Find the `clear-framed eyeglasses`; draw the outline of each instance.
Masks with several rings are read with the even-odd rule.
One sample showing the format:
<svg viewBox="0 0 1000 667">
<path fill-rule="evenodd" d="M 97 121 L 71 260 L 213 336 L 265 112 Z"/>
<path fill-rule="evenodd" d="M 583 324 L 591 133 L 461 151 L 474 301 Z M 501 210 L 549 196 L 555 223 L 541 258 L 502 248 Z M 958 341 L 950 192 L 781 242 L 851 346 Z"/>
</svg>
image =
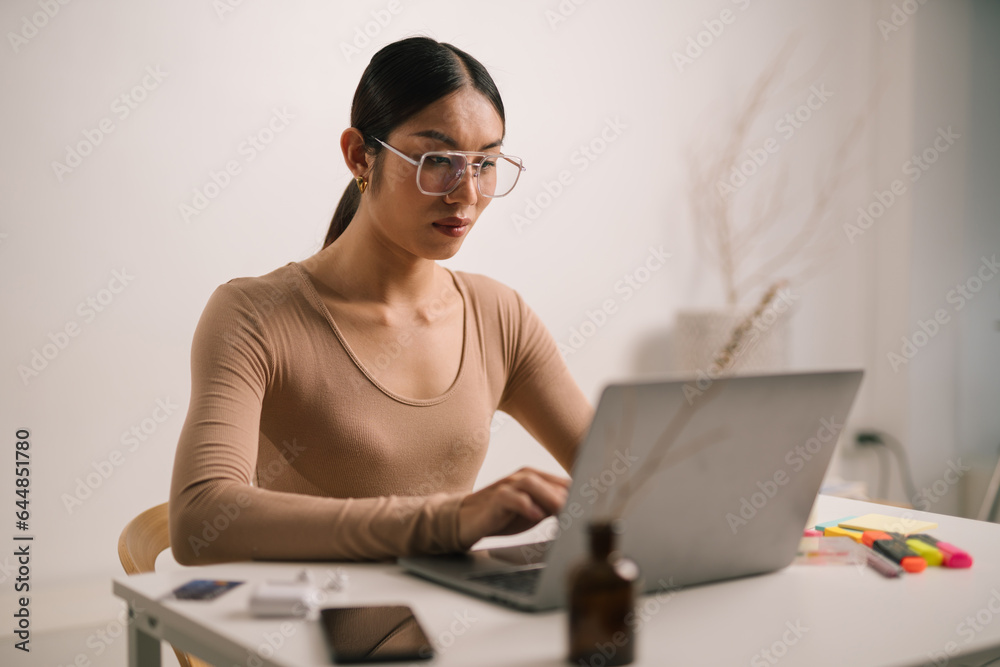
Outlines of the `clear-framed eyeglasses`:
<svg viewBox="0 0 1000 667">
<path fill-rule="evenodd" d="M 520 158 L 508 155 L 465 151 L 434 151 L 425 153 L 416 161 L 383 141 L 376 138 L 379 143 L 417 168 L 416 178 L 419 191 L 425 195 L 438 196 L 447 195 L 457 188 L 467 170 L 471 167 L 479 194 L 488 198 L 498 198 L 510 194 L 525 168 Z"/>
</svg>

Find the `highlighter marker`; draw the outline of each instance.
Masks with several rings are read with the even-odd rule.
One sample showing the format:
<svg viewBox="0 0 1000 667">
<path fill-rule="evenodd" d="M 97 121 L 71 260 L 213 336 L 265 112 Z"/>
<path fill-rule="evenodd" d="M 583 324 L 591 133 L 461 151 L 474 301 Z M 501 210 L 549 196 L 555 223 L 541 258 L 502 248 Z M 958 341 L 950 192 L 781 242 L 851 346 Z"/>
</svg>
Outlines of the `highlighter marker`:
<svg viewBox="0 0 1000 667">
<path fill-rule="evenodd" d="M 872 547 L 875 540 L 880 540 L 884 539 L 889 540 L 894 539 L 891 535 L 882 531 L 864 531 L 862 537 L 862 543 L 868 547 Z"/>
<path fill-rule="evenodd" d="M 949 543 L 942 542 L 926 534 L 915 534 L 910 537 L 926 543 L 936 548 L 941 552 L 944 566 L 950 568 L 970 568 L 973 562 L 971 555 Z"/>
<path fill-rule="evenodd" d="M 860 543 L 862 540 L 862 531 L 847 529 L 836 526 L 829 526 L 824 529 L 823 533 L 825 537 L 848 537 L 855 541 Z"/>
<path fill-rule="evenodd" d="M 889 578 L 899 577 L 904 572 L 903 568 L 867 545 L 865 548 L 868 566 L 883 576 Z"/>
<path fill-rule="evenodd" d="M 906 541 L 907 546 L 917 553 L 926 561 L 928 566 L 941 566 L 943 562 L 943 554 L 939 549 L 923 541 L 910 536 Z"/>
<path fill-rule="evenodd" d="M 873 542 L 873 548 L 878 552 L 897 563 L 906 571 L 910 573 L 917 573 L 922 571 L 926 568 L 927 562 L 902 541 L 894 539 L 878 539 Z"/>
</svg>

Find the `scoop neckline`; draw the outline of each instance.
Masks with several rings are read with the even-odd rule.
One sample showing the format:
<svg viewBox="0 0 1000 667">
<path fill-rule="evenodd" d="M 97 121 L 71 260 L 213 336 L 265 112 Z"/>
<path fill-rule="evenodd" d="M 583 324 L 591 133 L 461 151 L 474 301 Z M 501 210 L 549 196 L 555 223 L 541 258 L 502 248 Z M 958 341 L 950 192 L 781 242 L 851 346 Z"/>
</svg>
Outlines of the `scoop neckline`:
<svg viewBox="0 0 1000 667">
<path fill-rule="evenodd" d="M 357 368 L 371 381 L 374 386 L 389 397 L 401 403 L 417 406 L 428 406 L 438 404 L 446 400 L 454 393 L 463 377 L 467 363 L 469 324 L 469 302 L 464 285 L 455 272 L 446 267 L 442 267 L 448 272 L 463 302 L 463 334 L 459 368 L 450 386 L 441 395 L 425 399 L 421 399 L 404 396 L 390 389 L 377 379 L 361 360 L 346 339 L 329 310 L 323 301 L 309 272 L 298 262 L 290 262 L 297 270 L 299 276 L 306 288 L 306 295 L 331 328 L 340 343 Z"/>
</svg>

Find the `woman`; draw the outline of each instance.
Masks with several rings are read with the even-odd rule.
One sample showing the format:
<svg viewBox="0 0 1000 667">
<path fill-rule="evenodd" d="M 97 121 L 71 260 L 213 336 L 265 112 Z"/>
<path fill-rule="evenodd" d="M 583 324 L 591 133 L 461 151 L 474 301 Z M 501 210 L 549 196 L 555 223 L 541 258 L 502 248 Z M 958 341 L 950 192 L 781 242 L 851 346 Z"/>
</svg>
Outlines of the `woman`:
<svg viewBox="0 0 1000 667">
<path fill-rule="evenodd" d="M 235 279 L 215 290 L 197 327 L 192 348 L 192 398 L 176 454 L 170 499 L 172 553 L 183 565 L 247 559 L 378 559 L 409 554 L 465 550 L 484 536 L 519 533 L 560 509 L 568 481 L 527 467 L 473 494 L 471 489 L 486 452 L 493 412 L 500 408 L 513 416 L 569 471 L 593 410 L 569 373 L 549 332 L 516 292 L 484 276 L 447 270 L 436 263 L 455 254 L 490 200 L 513 187 L 520 172 L 519 159 L 499 157 L 505 129 L 504 108 L 494 82 L 480 62 L 456 48 L 424 37 L 392 43 L 376 54 L 362 76 L 352 104 L 350 128 L 341 135 L 341 150 L 354 177 L 334 214 L 325 247 L 314 256 L 259 277 Z"/>
</svg>

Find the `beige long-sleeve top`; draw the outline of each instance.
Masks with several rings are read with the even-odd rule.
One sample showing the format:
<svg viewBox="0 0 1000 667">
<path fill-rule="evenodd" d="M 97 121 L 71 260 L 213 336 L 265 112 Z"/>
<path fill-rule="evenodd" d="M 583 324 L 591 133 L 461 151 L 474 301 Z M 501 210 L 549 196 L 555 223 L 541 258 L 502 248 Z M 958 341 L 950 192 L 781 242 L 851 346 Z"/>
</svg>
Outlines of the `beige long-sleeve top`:
<svg viewBox="0 0 1000 667">
<path fill-rule="evenodd" d="M 510 413 L 563 464 L 570 461 L 591 420 L 592 408 L 571 377 L 550 333 L 515 291 L 485 276 L 450 270 L 464 303 L 464 338 L 459 371 L 452 386 L 442 395 L 428 400 L 403 397 L 382 386 L 351 349 L 303 268 L 295 261 L 262 277 L 234 279 L 214 291 L 198 324 L 192 347 L 192 396 L 176 453 L 170 496 L 170 538 L 175 559 L 184 564 L 254 559 L 379 559 L 401 555 L 461 550 L 457 514 L 463 497 L 471 491 L 488 446 L 491 420 L 496 409 Z"/>
</svg>

